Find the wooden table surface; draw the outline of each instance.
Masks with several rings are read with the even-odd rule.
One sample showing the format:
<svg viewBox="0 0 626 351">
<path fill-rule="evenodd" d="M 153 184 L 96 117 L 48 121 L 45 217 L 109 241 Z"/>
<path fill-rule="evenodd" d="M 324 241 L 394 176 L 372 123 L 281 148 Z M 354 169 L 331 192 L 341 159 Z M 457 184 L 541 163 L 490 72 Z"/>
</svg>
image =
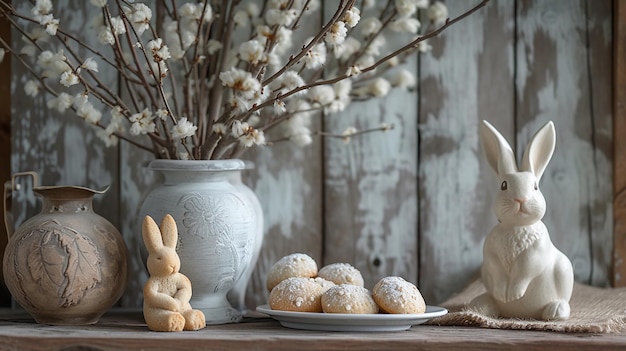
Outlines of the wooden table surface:
<svg viewBox="0 0 626 351">
<path fill-rule="evenodd" d="M 445 327 L 425 325 L 413 326 L 409 331 L 372 333 L 352 332 L 324 332 L 297 330 L 282 327 L 278 322 L 266 317 L 245 318 L 241 323 L 206 327 L 202 330 L 193 332 L 163 333 L 148 331 L 140 311 L 113 311 L 104 316 L 98 324 L 87 326 L 53 326 L 37 324 L 22 312 L 0 309 L 0 350 L 203 350 L 360 350 L 498 350 L 626 350 L 626 334 L 566 334 L 550 332 L 499 330 L 462 327 Z"/>
</svg>

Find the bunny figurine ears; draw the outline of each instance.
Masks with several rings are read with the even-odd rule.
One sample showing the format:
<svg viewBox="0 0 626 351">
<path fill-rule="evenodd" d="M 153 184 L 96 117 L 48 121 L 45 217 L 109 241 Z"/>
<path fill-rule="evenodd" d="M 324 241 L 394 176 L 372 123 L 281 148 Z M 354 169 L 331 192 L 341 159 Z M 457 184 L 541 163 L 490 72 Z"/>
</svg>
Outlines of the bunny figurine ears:
<svg viewBox="0 0 626 351">
<path fill-rule="evenodd" d="M 483 121 L 480 130 L 480 138 L 487 160 L 494 171 L 499 176 L 520 171 L 527 171 L 533 173 L 537 179 L 539 181 L 554 152 L 556 141 L 556 134 L 554 124 L 551 120 L 543 126 L 532 138 L 524 152 L 521 166 L 518 171 L 516 159 L 511 147 L 504 137 L 487 121 Z"/>
</svg>

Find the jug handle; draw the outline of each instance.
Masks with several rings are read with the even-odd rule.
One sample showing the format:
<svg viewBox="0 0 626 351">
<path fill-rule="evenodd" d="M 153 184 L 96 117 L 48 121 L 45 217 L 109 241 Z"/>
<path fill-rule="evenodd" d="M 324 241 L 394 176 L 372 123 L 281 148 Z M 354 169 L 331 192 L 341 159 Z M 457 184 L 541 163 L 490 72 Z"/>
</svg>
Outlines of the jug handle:
<svg viewBox="0 0 626 351">
<path fill-rule="evenodd" d="M 4 183 L 4 189 L 3 193 L 4 195 L 4 222 L 8 238 L 10 238 L 14 232 L 15 229 L 13 224 L 12 201 L 12 191 L 19 191 L 20 187 L 19 183 L 16 183 L 16 178 L 20 176 L 30 175 L 32 177 L 33 187 L 34 188 L 38 186 L 38 173 L 30 171 L 28 172 L 22 172 L 13 174 L 12 178 Z"/>
</svg>

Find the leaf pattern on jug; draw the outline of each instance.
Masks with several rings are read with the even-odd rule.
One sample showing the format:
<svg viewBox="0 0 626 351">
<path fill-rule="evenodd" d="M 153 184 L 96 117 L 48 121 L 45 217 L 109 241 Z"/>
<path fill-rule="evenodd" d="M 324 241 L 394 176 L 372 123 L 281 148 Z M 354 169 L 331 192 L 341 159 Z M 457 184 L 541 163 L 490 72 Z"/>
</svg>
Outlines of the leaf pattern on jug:
<svg viewBox="0 0 626 351">
<path fill-rule="evenodd" d="M 56 287 L 60 299 L 59 305 L 63 307 L 69 307 L 79 303 L 86 291 L 96 286 L 102 279 L 100 267 L 101 260 L 98 250 L 91 240 L 74 229 L 62 225 L 53 219 L 43 225 L 44 229 L 37 229 L 42 233 L 40 241 L 34 242 L 28 255 L 29 270 L 32 278 L 42 289 Z"/>
</svg>

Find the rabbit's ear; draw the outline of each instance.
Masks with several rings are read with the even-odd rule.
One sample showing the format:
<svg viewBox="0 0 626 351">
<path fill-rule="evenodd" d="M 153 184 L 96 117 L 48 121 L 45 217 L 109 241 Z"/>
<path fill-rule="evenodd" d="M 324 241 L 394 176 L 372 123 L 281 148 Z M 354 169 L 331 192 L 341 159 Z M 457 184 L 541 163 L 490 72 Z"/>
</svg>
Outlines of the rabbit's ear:
<svg viewBox="0 0 626 351">
<path fill-rule="evenodd" d="M 163 246 L 163 242 L 161 237 L 161 233 L 158 226 L 153 219 L 149 216 L 145 216 L 143 221 L 142 228 L 142 235 L 144 243 L 149 253 L 152 253 L 160 250 Z"/>
<path fill-rule="evenodd" d="M 176 223 L 174 219 L 170 214 L 166 214 L 162 221 L 160 226 L 163 239 L 163 244 L 167 247 L 176 248 L 178 235 L 177 227 Z"/>
<path fill-rule="evenodd" d="M 521 171 L 528 171 L 534 174 L 538 181 L 539 181 L 553 154 L 555 149 L 556 139 L 556 134 L 554 124 L 551 120 L 539 130 L 532 138 L 525 150 L 521 167 Z"/>
<path fill-rule="evenodd" d="M 509 144 L 503 136 L 487 121 L 483 120 L 480 130 L 480 138 L 487 161 L 495 172 L 500 176 L 511 173 L 517 172 L 517 168 L 514 154 Z"/>
</svg>

